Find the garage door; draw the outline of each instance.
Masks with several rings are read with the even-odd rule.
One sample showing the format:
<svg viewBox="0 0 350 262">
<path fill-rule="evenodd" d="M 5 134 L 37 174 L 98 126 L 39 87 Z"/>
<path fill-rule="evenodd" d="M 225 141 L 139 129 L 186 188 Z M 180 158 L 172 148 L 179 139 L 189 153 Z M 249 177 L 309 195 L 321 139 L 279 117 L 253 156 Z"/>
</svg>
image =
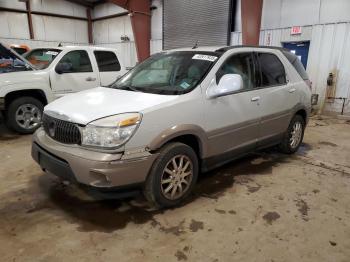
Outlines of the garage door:
<svg viewBox="0 0 350 262">
<path fill-rule="evenodd" d="M 230 4 L 231 0 L 164 0 L 163 12 L 163 48 L 164 50 L 182 47 L 192 47 L 198 41 L 198 46 L 222 45 L 226 45 L 229 43 L 230 35 Z"/>
</svg>

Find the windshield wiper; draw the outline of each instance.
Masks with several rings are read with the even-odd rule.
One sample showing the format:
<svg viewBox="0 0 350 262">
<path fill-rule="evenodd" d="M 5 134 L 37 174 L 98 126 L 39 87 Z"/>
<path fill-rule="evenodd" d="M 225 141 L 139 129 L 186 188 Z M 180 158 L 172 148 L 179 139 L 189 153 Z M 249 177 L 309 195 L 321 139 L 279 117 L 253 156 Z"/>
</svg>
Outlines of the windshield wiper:
<svg viewBox="0 0 350 262">
<path fill-rule="evenodd" d="M 137 90 L 137 88 L 133 86 L 128 85 L 124 85 L 124 86 L 115 87 L 111 86 L 111 88 L 112 88 L 118 89 L 131 91 L 138 92 L 141 90 Z"/>
</svg>

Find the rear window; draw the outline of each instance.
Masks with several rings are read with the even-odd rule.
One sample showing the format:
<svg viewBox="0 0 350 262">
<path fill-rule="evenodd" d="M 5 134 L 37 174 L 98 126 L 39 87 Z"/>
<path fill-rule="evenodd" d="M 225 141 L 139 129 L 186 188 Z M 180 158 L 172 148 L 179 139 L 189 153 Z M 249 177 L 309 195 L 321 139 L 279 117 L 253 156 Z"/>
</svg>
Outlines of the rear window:
<svg viewBox="0 0 350 262">
<path fill-rule="evenodd" d="M 264 87 L 282 85 L 286 84 L 286 76 L 284 67 L 282 63 L 276 55 L 268 53 L 258 53 L 257 55 L 260 66 L 261 76 L 261 81 L 260 86 Z"/>
<path fill-rule="evenodd" d="M 114 52 L 106 51 L 95 51 L 94 53 L 96 58 L 99 70 L 101 72 L 120 71 L 120 64 Z"/>
<path fill-rule="evenodd" d="M 303 80 L 308 80 L 309 78 L 307 74 L 303 65 L 296 55 L 288 51 L 282 51 L 283 53 L 299 74 Z"/>
</svg>

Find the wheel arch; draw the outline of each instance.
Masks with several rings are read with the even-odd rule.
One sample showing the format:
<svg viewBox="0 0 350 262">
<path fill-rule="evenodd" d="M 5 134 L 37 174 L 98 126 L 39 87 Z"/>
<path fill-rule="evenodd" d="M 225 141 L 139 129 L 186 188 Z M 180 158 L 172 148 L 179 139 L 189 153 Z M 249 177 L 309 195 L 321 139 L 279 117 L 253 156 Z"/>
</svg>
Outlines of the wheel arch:
<svg viewBox="0 0 350 262">
<path fill-rule="evenodd" d="M 6 94 L 4 98 L 5 100 L 5 109 L 7 109 L 11 102 L 16 99 L 18 98 L 27 96 L 32 97 L 37 99 L 45 105 L 48 103 L 48 100 L 46 95 L 44 91 L 40 89 L 28 89 L 24 90 L 20 90 L 12 91 Z"/>
<path fill-rule="evenodd" d="M 202 159 L 206 154 L 207 149 L 206 148 L 206 141 L 205 143 L 206 137 L 205 132 L 200 127 L 192 125 L 178 125 L 180 126 L 175 126 L 162 132 L 150 143 L 148 147 L 149 147 L 150 151 L 156 151 L 162 147 L 166 144 L 173 142 L 180 142 L 185 144 L 191 147 L 196 153 L 199 159 Z"/>
</svg>

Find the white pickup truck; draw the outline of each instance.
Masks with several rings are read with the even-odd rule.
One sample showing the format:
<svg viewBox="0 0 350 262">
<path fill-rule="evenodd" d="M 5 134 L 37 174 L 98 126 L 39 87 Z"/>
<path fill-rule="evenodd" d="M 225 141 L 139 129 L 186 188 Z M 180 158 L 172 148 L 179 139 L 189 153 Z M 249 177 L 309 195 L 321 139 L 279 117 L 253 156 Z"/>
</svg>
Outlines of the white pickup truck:
<svg viewBox="0 0 350 262">
<path fill-rule="evenodd" d="M 0 110 L 3 114 L 7 126 L 13 130 L 23 134 L 32 133 L 40 126 L 43 108 L 47 104 L 54 100 L 67 94 L 76 92 L 96 87 L 109 85 L 126 72 L 125 68 L 119 61 L 116 49 L 88 46 L 72 46 L 39 48 L 33 49 L 27 53 L 22 57 L 0 44 Z"/>
</svg>

